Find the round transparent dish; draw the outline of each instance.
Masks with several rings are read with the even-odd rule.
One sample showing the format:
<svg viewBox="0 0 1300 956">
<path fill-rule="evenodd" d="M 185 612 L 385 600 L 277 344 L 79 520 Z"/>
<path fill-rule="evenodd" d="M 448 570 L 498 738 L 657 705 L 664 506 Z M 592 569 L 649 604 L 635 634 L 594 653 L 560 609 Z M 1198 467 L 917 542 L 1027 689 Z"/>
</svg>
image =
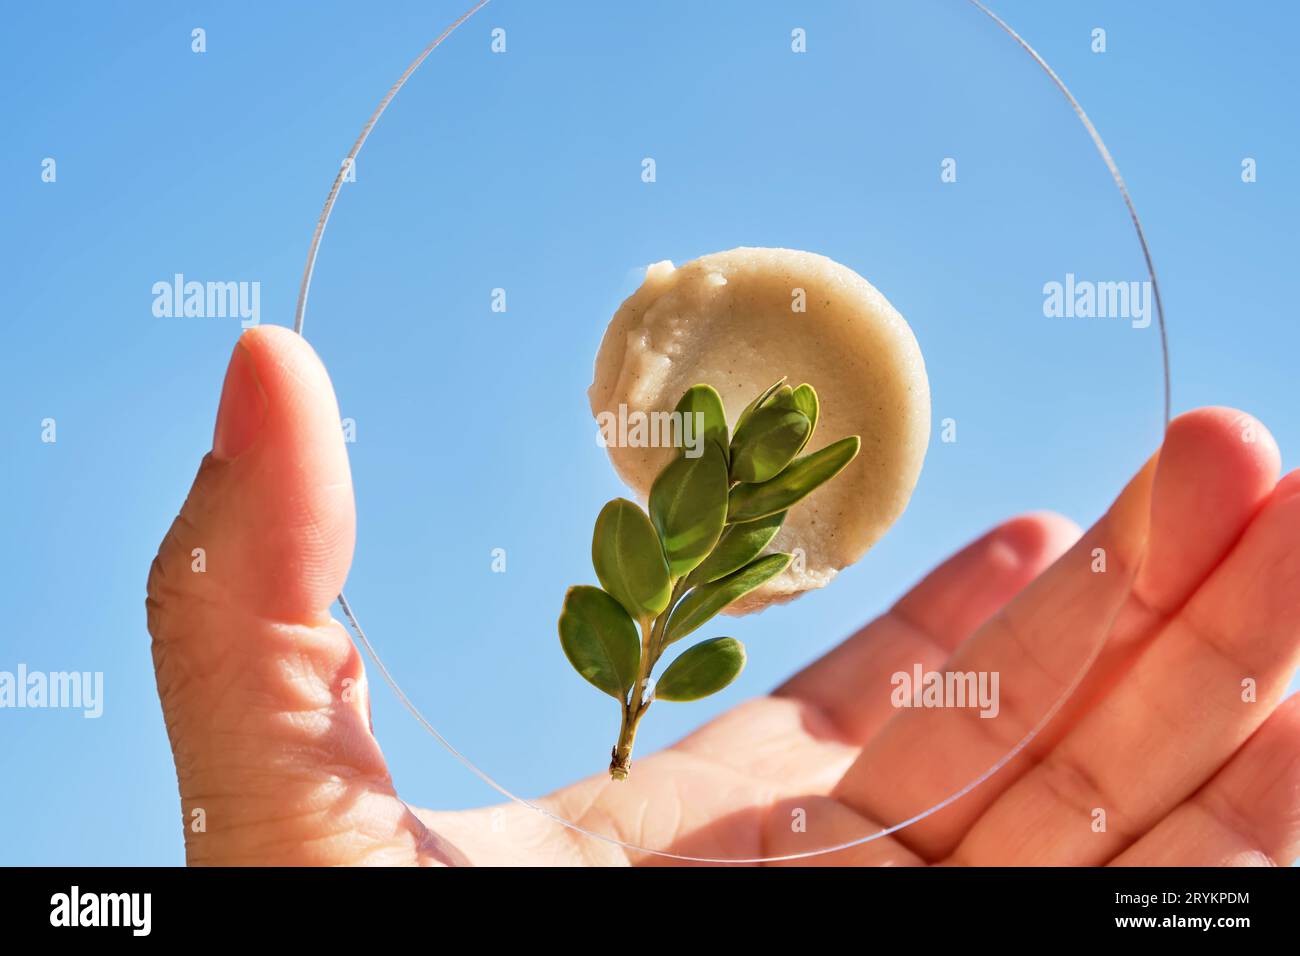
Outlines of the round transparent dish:
<svg viewBox="0 0 1300 956">
<path fill-rule="evenodd" d="M 1052 509 L 1089 525 L 1158 443 L 1168 420 L 1169 371 L 1157 285 L 1139 222 L 1111 157 L 1081 108 L 1049 67 L 1008 25 L 975 2 L 829 3 L 798 12 L 781 3 L 660 4 L 653 18 L 592 2 L 559 9 L 503 2 L 476 5 L 418 55 L 380 102 L 337 176 L 314 234 L 295 319 L 331 368 L 351 440 L 360 540 L 341 610 L 395 696 L 374 695 L 375 724 L 403 798 L 444 811 L 492 804 L 469 821 L 503 843 L 526 849 L 566 831 L 590 859 L 746 863 L 804 860 L 880 841 L 962 801 L 974 811 L 996 775 L 1012 776 L 1084 680 L 1128 594 L 1134 569 L 1107 560 L 1107 541 L 1074 550 L 1054 568 L 1088 590 L 1088 614 L 993 622 L 959 644 L 957 614 L 932 606 L 925 614 L 938 639 L 903 640 L 881 628 L 856 633 L 952 552 L 1011 514 Z M 605 501 L 626 494 L 600 445 L 585 393 L 607 320 L 656 260 L 682 261 L 741 245 L 798 248 L 827 255 L 873 282 L 906 318 L 922 349 L 931 389 L 933 429 L 919 481 L 905 514 L 868 553 L 823 589 L 750 617 L 715 618 L 698 636 L 734 635 L 748 646 L 748 666 L 724 692 L 693 704 L 658 703 L 640 731 L 633 774 L 616 783 L 604 772 L 619 710 L 570 670 L 555 624 L 568 585 L 596 582 L 590 563 L 591 524 Z M 846 640 L 854 641 L 813 679 L 784 682 Z"/>
</svg>

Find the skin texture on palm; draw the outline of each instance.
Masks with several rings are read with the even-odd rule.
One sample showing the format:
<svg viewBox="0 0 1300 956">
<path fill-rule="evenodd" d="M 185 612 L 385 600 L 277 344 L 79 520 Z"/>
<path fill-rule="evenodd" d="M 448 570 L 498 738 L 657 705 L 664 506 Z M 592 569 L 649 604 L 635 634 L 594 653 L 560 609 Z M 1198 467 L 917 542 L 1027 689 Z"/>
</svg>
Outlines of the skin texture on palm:
<svg viewBox="0 0 1300 956">
<path fill-rule="evenodd" d="M 1278 480 L 1279 454 L 1266 430 L 1234 410 L 1200 409 L 1176 420 L 1162 450 L 1133 479 L 1101 521 L 1081 537 L 1065 518 L 1039 514 L 1012 519 L 949 559 L 889 611 L 770 695 L 745 703 L 670 748 L 638 762 L 635 787 L 594 776 L 545 799 L 547 807 L 598 832 L 687 855 L 745 857 L 799 853 L 877 833 L 963 786 L 1008 749 L 1006 731 L 995 736 L 967 711 L 894 710 L 884 692 L 890 673 L 913 665 L 973 669 L 1017 659 L 1063 681 L 1051 664 L 1081 658 L 1076 644 L 1111 612 L 1081 568 L 1099 542 L 1135 580 L 1108 642 L 1078 692 L 1042 734 L 996 776 L 939 812 L 886 838 L 799 862 L 805 865 L 1038 864 L 1286 864 L 1300 851 L 1300 702 L 1282 700 L 1300 651 L 1300 473 Z M 191 864 L 653 864 L 513 806 L 452 813 L 412 810 L 397 797 L 369 720 L 369 698 L 360 654 L 329 610 L 351 563 L 356 516 L 337 407 L 326 371 L 305 341 L 283 328 L 260 327 L 242 335 L 226 375 L 213 447 L 149 574 L 147 608 L 160 699 L 175 759 L 184 818 L 203 810 L 205 830 L 184 829 Z M 1092 833 L 1088 813 L 1108 807 L 1108 831 Z M 1257 681 L 1258 702 L 1240 702 L 1241 679 Z M 806 833 L 790 828 L 794 809 L 806 813 Z M 192 571 L 196 547 L 205 549 L 206 572 Z M 1038 672 L 1031 684 L 1050 696 L 1054 685 Z"/>
</svg>

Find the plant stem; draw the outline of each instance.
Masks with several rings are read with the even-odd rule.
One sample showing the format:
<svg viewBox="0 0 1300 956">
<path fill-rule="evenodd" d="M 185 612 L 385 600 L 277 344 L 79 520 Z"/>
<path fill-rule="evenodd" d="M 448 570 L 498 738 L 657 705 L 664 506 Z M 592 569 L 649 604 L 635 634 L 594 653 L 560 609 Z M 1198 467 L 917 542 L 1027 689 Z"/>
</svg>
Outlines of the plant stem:
<svg viewBox="0 0 1300 956">
<path fill-rule="evenodd" d="M 641 718 L 648 708 L 648 704 L 636 708 L 629 702 L 622 707 L 622 721 L 618 740 L 611 753 L 611 760 L 609 768 L 610 775 L 613 780 L 625 780 L 630 772 L 631 756 L 637 728 Z"/>
<path fill-rule="evenodd" d="M 644 617 L 639 622 L 642 635 L 641 657 L 638 672 L 638 676 L 627 701 L 623 703 L 619 737 L 611 752 L 610 775 L 613 780 L 625 780 L 630 772 L 631 755 L 639 723 L 652 702 L 645 699 L 645 692 L 652 671 L 663 651 L 663 640 L 668 618 L 688 586 L 684 579 L 674 581 L 669 603 L 662 613 L 655 618 Z"/>
<path fill-rule="evenodd" d="M 662 614 L 656 619 L 651 638 L 651 655 L 650 670 L 652 671 L 662 654 L 664 647 L 664 639 L 667 623 L 672 612 L 688 587 L 686 577 L 674 581 L 669 603 Z"/>
<path fill-rule="evenodd" d="M 654 640 L 654 629 L 658 619 L 647 617 L 640 618 L 641 642 L 641 652 L 637 678 L 627 701 L 623 703 L 621 725 L 618 739 L 612 750 L 609 770 L 612 780 L 625 780 L 630 770 L 631 754 L 638 725 L 649 705 L 643 697 L 653 663 L 651 658 Z"/>
</svg>

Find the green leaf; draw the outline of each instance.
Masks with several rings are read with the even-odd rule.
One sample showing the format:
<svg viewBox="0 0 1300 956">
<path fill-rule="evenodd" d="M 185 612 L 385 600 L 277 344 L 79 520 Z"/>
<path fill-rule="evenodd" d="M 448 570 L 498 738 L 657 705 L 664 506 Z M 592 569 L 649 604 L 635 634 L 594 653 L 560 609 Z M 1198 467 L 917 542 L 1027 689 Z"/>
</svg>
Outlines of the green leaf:
<svg viewBox="0 0 1300 956">
<path fill-rule="evenodd" d="M 814 453 L 795 460 L 773 479 L 759 484 L 741 484 L 731 490 L 729 504 L 728 521 L 733 523 L 753 520 L 788 509 L 838 473 L 852 461 L 861 446 L 859 436 L 851 436 L 833 443 Z"/>
<path fill-rule="evenodd" d="M 744 646 L 734 638 L 724 637 L 704 641 L 692 647 L 676 658 L 663 674 L 655 686 L 654 695 L 656 700 L 676 701 L 680 702 L 697 700 L 722 690 L 738 676 L 745 666 L 746 656 Z"/>
<path fill-rule="evenodd" d="M 718 580 L 694 587 L 674 608 L 665 629 L 664 641 L 665 646 L 684 637 L 701 626 L 734 601 L 757 588 L 786 569 L 793 558 L 792 554 L 774 553 L 759 557 L 744 567 Z"/>
<path fill-rule="evenodd" d="M 635 624 L 621 604 L 605 591 L 592 586 L 580 585 L 569 588 L 558 624 L 561 644 L 568 660 L 581 676 L 600 690 L 620 700 L 625 700 L 638 675 L 641 647 Z"/>
<path fill-rule="evenodd" d="M 697 384 L 686 391 L 676 406 L 675 411 L 682 414 L 684 423 L 687 415 L 703 415 L 702 419 L 692 419 L 692 435 L 702 435 L 704 441 L 713 441 L 722 449 L 725 459 L 729 445 L 728 431 L 724 408 L 720 395 L 713 387 L 705 384 Z M 703 430 L 695 428 L 695 423 L 703 422 Z"/>
<path fill-rule="evenodd" d="M 733 481 L 748 482 L 764 482 L 776 476 L 794 459 L 809 437 L 812 425 L 808 417 L 800 411 L 773 404 L 755 410 L 742 426 L 738 427 L 731 448 L 731 477 Z"/>
<path fill-rule="evenodd" d="M 794 407 L 805 414 L 810 419 L 810 428 L 804 446 L 812 436 L 817 424 L 819 413 L 819 401 L 816 391 L 810 384 L 804 383 L 793 390 L 792 397 Z"/>
<path fill-rule="evenodd" d="M 764 405 L 786 382 L 786 377 L 784 376 L 767 388 L 746 407 L 742 412 L 736 423 L 737 432 L 753 412 Z"/>
<path fill-rule="evenodd" d="M 683 577 L 703 561 L 718 541 L 726 522 L 729 485 L 724 452 L 714 441 L 706 441 L 701 456 L 693 458 L 681 454 L 661 472 L 652 487 L 648 501 L 651 520 L 660 538 L 672 577 Z"/>
<path fill-rule="evenodd" d="M 634 619 L 657 616 L 667 607 L 670 597 L 669 569 L 658 536 L 648 517 L 633 502 L 620 498 L 609 502 L 601 511 L 596 521 L 592 547 L 592 560 L 599 582 L 627 611 Z"/>
<path fill-rule="evenodd" d="M 759 555 L 777 534 L 787 513 L 780 512 L 757 520 L 728 525 L 710 554 L 692 573 L 689 580 L 693 585 L 717 580 L 743 567 Z"/>
<path fill-rule="evenodd" d="M 766 408 L 783 408 L 789 410 L 795 410 L 792 387 L 787 384 L 783 384 L 773 392 L 759 407 Z"/>
</svg>

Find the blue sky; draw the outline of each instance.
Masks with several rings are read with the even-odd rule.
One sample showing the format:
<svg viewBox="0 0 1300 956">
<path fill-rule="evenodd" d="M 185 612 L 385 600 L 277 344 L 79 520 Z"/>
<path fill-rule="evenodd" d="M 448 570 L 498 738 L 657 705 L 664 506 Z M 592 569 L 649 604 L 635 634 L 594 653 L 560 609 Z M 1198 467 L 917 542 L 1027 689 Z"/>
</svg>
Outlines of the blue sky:
<svg viewBox="0 0 1300 956">
<path fill-rule="evenodd" d="M 880 610 L 937 560 L 1003 516 L 1048 507 L 1089 523 L 1160 439 L 1162 383 L 1155 326 L 1043 317 L 1042 284 L 1066 277 L 1143 280 L 1141 255 L 1117 191 L 1070 109 L 1026 56 L 965 2 L 663 4 L 653 15 L 621 4 L 495 1 L 431 56 L 378 126 L 343 193 L 323 247 L 306 327 L 358 432 L 351 450 L 361 529 L 348 595 L 391 668 L 437 726 L 506 785 L 534 795 L 597 768 L 614 732 L 612 706 L 568 671 L 553 634 L 563 588 L 590 580 L 588 534 L 601 503 L 624 492 L 596 443 L 584 393 L 603 326 L 647 263 L 755 244 L 821 251 L 863 273 L 909 318 L 927 357 L 937 419 L 956 418 L 959 441 L 933 444 L 912 505 L 889 537 L 827 590 L 733 626 L 751 650 L 743 679 L 716 699 L 651 714 L 639 749 L 665 744 L 710 715 L 774 684 Z M 104 716 L 58 711 L 0 711 L 0 863 L 179 863 L 182 857 L 175 779 L 153 684 L 143 607 L 146 569 L 209 444 L 218 391 L 239 320 L 153 316 L 151 286 L 172 277 L 261 283 L 261 321 L 289 325 L 309 236 L 332 176 L 380 94 L 467 0 L 363 6 L 352 3 L 51 5 L 10 10 L 0 56 L 8 90 L 0 165 L 0 308 L 7 330 L 0 356 L 3 516 L 1 667 L 104 672 Z M 1295 273 L 1300 196 L 1287 172 L 1299 145 L 1289 97 L 1300 75 L 1289 45 L 1300 19 L 1288 5 L 999 1 L 992 6 L 1045 55 L 1087 108 L 1123 170 L 1148 232 L 1169 320 L 1174 409 L 1233 403 L 1263 418 L 1297 465 Z M 376 683 L 375 723 L 401 792 L 412 803 L 450 807 L 483 804 L 493 795 L 441 751 Z M 449 447 L 445 396 L 471 395 L 481 426 Z M 808 53 L 791 53 L 791 28 L 806 29 Z M 40 442 L 40 422 L 56 418 L 58 443 Z M 495 547 L 508 550 L 507 574 L 489 571 Z M 508 312 L 490 311 L 491 289 L 506 288 Z M 207 53 L 191 52 L 192 28 L 206 29 Z M 656 183 L 641 182 L 642 158 L 656 159 Z M 495 27 L 506 29 L 507 53 L 490 52 Z M 956 159 L 957 182 L 940 182 L 943 159 Z M 1242 183 L 1244 157 L 1257 160 L 1258 181 Z M 1106 29 L 1106 53 L 1091 52 L 1093 28 Z M 44 158 L 56 159 L 57 181 L 41 182 Z"/>
</svg>

